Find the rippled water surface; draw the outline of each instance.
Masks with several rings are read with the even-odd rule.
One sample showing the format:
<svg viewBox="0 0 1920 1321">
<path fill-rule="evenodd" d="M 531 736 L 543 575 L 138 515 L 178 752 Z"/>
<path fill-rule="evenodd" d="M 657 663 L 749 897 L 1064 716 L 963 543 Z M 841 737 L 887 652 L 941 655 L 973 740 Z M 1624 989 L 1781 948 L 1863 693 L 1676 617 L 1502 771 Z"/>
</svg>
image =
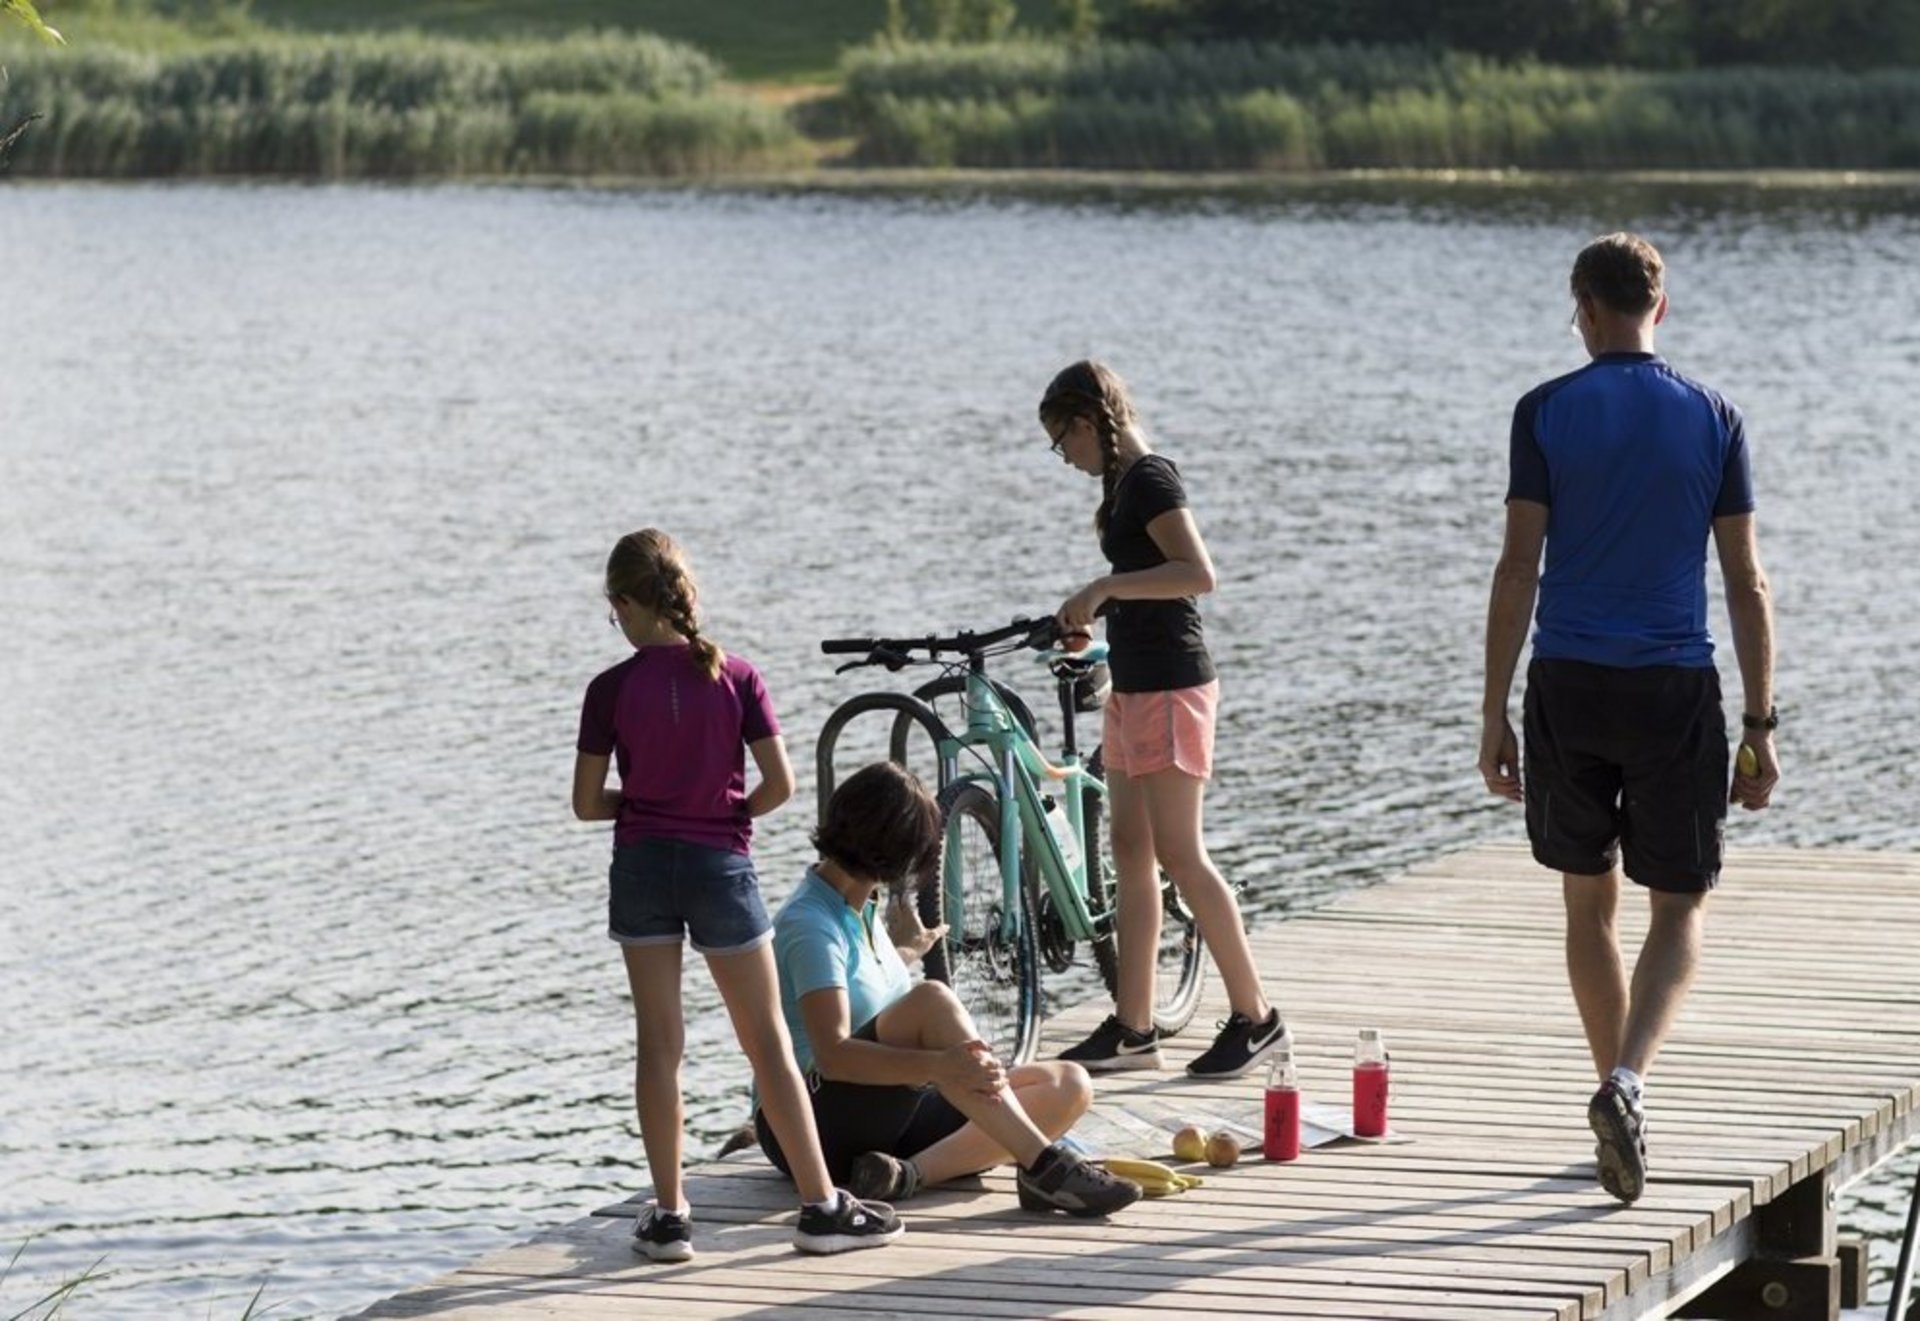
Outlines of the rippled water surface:
<svg viewBox="0 0 1920 1321">
<path fill-rule="evenodd" d="M 1160 447 L 1181 462 L 1223 578 L 1207 615 L 1226 684 L 1210 838 L 1268 920 L 1441 851 L 1521 831 L 1472 773 L 1485 586 L 1498 542 L 1507 420 L 1519 392 L 1581 361 L 1566 325 L 1565 267 L 1589 234 L 1629 224 L 1661 242 L 1674 271 L 1665 353 L 1746 407 L 1779 608 L 1785 781 L 1775 811 L 1733 823 L 1733 842 L 1920 849 L 1912 739 L 1920 646 L 1920 459 L 1910 433 L 1920 366 L 1920 197 L 1896 192 L 1381 186 L 1238 196 L 779 196 L 571 191 L 73 187 L 0 189 L 0 864 L 0 1245 L 32 1240 L 0 1290 L 3 1314 L 100 1262 L 68 1316 L 240 1315 L 257 1288 L 278 1317 L 342 1313 L 643 1182 L 630 1111 L 630 1007 L 603 921 L 604 831 L 571 823 L 566 794 L 581 687 L 618 656 L 595 577 L 616 535 L 654 521 L 681 535 L 701 568 L 713 633 L 765 670 L 796 749 L 802 797 L 761 832 L 762 876 L 777 899 L 806 860 L 811 733 L 856 680 L 834 678 L 813 644 L 830 632 L 983 624 L 1052 605 L 1100 566 L 1088 525 L 1095 490 L 1049 456 L 1031 410 L 1053 368 L 1096 352 L 1131 376 Z M 689 977 L 689 1121 L 701 1147 L 742 1116 L 746 1079 L 703 971 Z M 1912 1158 L 1848 1210 L 1894 1234 Z"/>
</svg>

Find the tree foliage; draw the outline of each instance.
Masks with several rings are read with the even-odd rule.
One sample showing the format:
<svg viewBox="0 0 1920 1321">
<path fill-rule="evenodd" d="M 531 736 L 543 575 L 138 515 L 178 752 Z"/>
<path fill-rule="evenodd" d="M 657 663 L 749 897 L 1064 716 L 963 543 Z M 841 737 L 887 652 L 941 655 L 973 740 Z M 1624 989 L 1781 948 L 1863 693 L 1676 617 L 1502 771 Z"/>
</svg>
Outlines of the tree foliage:
<svg viewBox="0 0 1920 1321">
<path fill-rule="evenodd" d="M 1778 64 L 1864 67 L 1920 64 L 1920 0 L 1429 0 L 1419 5 L 1404 0 L 1106 0 L 1109 34 L 1156 42 L 1226 40 L 1432 45 L 1505 59 L 1534 58 L 1578 66 L 1617 64 L 1654 67 Z"/>
<path fill-rule="evenodd" d="M 52 44 L 64 44 L 64 39 L 59 32 L 44 21 L 31 0 L 0 0 L 0 12 L 11 16 L 23 23 L 38 36 Z"/>
</svg>

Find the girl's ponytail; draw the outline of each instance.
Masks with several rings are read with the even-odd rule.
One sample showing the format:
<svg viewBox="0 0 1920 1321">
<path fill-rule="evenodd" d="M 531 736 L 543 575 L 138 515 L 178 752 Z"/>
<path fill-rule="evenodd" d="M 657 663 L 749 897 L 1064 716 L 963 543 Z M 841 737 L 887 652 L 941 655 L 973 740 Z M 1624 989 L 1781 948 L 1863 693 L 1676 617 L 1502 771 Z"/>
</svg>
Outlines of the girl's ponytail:
<svg viewBox="0 0 1920 1321">
<path fill-rule="evenodd" d="M 609 598 L 624 598 L 661 617 L 676 632 L 687 639 L 692 656 L 709 679 L 719 678 L 726 656 L 717 643 L 701 634 L 697 614 L 698 588 L 682 550 L 667 533 L 650 527 L 621 538 L 610 555 L 606 573 L 606 591 Z"/>
<path fill-rule="evenodd" d="M 710 680 L 718 679 L 725 660 L 724 652 L 717 643 L 701 634 L 695 609 L 697 589 L 684 564 L 677 564 L 673 576 L 676 580 L 668 591 L 667 608 L 661 612 L 671 627 L 687 639 L 692 657 Z"/>
</svg>

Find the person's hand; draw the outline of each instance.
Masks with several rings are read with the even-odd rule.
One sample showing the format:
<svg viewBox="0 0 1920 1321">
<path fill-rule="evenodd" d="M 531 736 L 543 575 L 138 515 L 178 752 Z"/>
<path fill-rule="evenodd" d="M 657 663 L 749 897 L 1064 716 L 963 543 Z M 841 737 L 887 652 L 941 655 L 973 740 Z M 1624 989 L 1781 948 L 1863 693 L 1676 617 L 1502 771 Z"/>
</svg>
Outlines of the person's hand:
<svg viewBox="0 0 1920 1321">
<path fill-rule="evenodd" d="M 1006 1071 L 985 1043 L 977 1039 L 952 1046 L 941 1052 L 934 1079 L 935 1083 L 951 1090 L 969 1091 L 984 1099 L 999 1100 L 1006 1085 Z"/>
<path fill-rule="evenodd" d="M 911 893 L 905 890 L 895 890 L 889 896 L 885 911 L 885 919 L 889 940 L 900 953 L 903 961 L 910 963 L 924 956 L 930 948 L 946 934 L 948 926 L 943 923 L 932 929 L 924 927 Z"/>
<path fill-rule="evenodd" d="M 1755 774 L 1743 775 L 1738 768 L 1739 760 L 1736 749 L 1736 770 L 1731 785 L 1729 801 L 1749 811 L 1761 810 L 1769 805 L 1771 794 L 1780 777 L 1780 768 L 1770 731 L 1750 731 L 1743 734 L 1742 746 L 1752 749 L 1756 766 Z"/>
<path fill-rule="evenodd" d="M 1484 723 L 1477 766 L 1489 792 L 1517 803 L 1523 801 L 1518 744 L 1510 722 L 1503 712 L 1496 720 L 1490 718 Z"/>
<path fill-rule="evenodd" d="M 1055 615 L 1062 633 L 1090 632 L 1098 609 L 1109 599 L 1100 579 L 1088 584 L 1066 600 Z"/>
</svg>

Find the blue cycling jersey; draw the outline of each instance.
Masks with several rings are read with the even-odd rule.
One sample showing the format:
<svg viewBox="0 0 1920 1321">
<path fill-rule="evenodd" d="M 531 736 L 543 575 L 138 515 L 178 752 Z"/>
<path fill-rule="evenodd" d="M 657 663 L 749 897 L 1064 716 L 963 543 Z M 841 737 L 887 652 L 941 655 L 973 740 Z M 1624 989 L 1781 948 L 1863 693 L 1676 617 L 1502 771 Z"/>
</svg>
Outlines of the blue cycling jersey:
<svg viewBox="0 0 1920 1321">
<path fill-rule="evenodd" d="M 1507 500 L 1526 500 L 1549 506 L 1544 571 L 1540 582 L 1533 655 L 1539 659 L 1568 659 L 1623 668 L 1712 665 L 1713 643 L 1707 626 L 1706 543 L 1714 518 L 1752 512 L 1755 506 L 1742 414 L 1719 394 L 1681 375 L 1653 353 L 1609 353 L 1526 394 L 1514 409 Z"/>
</svg>

